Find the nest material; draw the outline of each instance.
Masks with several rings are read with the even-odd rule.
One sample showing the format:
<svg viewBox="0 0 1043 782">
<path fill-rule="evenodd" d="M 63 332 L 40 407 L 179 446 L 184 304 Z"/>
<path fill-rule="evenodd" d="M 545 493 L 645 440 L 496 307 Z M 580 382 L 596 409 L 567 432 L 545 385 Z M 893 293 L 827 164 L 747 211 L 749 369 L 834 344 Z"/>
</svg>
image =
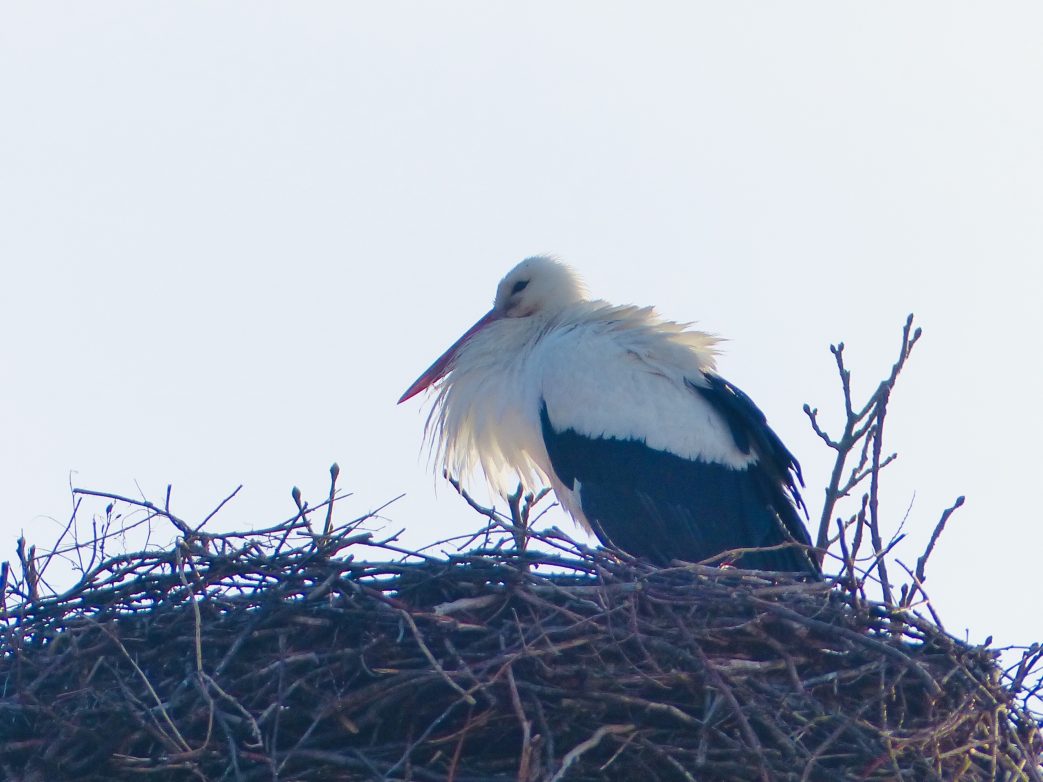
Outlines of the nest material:
<svg viewBox="0 0 1043 782">
<path fill-rule="evenodd" d="M 754 572 L 695 566 L 658 569 L 587 550 L 555 534 L 541 538 L 550 553 L 513 554 L 495 550 L 441 559 L 400 556 L 392 544 L 376 548 L 397 561 L 361 561 L 350 555 L 373 541 L 350 529 L 291 545 L 289 529 L 258 536 L 208 536 L 179 541 L 173 549 L 126 555 L 102 563 L 65 595 L 7 605 L 0 668 L 0 771 L 10 780 L 477 780 L 1040 780 L 1040 732 L 988 649 L 963 645 L 923 618 L 862 600 L 856 590 Z"/>
</svg>

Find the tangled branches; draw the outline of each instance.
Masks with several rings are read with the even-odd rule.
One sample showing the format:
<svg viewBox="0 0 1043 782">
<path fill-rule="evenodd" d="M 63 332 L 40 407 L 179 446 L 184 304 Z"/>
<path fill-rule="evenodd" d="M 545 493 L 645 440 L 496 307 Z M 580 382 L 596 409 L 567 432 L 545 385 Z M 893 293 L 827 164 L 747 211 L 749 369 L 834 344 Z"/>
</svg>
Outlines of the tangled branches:
<svg viewBox="0 0 1043 782">
<path fill-rule="evenodd" d="M 0 768 L 12 780 L 208 779 L 279 780 L 299 779 L 536 780 L 586 779 L 817 780 L 848 774 L 861 779 L 1038 779 L 1039 731 L 990 651 L 961 644 L 913 613 L 856 600 L 850 592 L 782 576 L 693 565 L 659 569 L 584 548 L 557 532 L 535 534 L 525 555 L 501 545 L 509 534 L 492 531 L 488 548 L 445 558 L 403 556 L 393 541 L 376 541 L 355 522 L 311 532 L 306 507 L 302 516 L 257 535 L 194 535 L 167 549 L 109 558 L 71 591 L 7 606 L 0 666 Z"/>
<path fill-rule="evenodd" d="M 541 497 L 512 495 L 509 519 L 466 498 L 490 524 L 446 556 L 404 550 L 391 538 L 375 540 L 365 517 L 339 524 L 336 466 L 327 500 L 312 509 L 295 490 L 296 515 L 280 524 L 252 532 L 216 534 L 174 516 L 169 506 L 91 491 L 110 501 L 102 521 L 82 543 L 73 523 L 48 555 L 20 543 L 16 567 L 3 566 L 0 623 L 0 772 L 9 780 L 450 780 L 457 782 L 596 780 L 1027 780 L 1043 782 L 1043 740 L 1030 702 L 1042 689 L 1038 645 L 1005 671 L 993 650 L 958 642 L 921 613 L 925 562 L 954 506 L 945 513 L 906 587 L 894 588 L 883 563 L 889 553 L 873 503 L 884 458 L 880 443 L 886 403 L 904 358 L 864 408 L 852 406 L 840 349 L 835 350 L 850 414 L 843 436 L 833 440 L 812 421 L 840 459 L 822 517 L 827 542 L 838 548 L 839 574 L 831 581 L 683 563 L 659 569 L 615 552 L 589 549 L 554 530 L 536 533 L 529 521 Z M 174 544 L 114 555 L 107 551 L 119 507 L 135 507 L 155 538 L 173 532 Z M 44 576 L 55 557 L 72 558 L 82 577 L 67 591 L 50 590 Z M 871 482 L 858 513 L 834 520 L 836 503 L 864 480 Z M 880 584 L 883 600 L 869 599 L 865 586 Z M 902 357 L 916 342 L 908 323 Z"/>
</svg>

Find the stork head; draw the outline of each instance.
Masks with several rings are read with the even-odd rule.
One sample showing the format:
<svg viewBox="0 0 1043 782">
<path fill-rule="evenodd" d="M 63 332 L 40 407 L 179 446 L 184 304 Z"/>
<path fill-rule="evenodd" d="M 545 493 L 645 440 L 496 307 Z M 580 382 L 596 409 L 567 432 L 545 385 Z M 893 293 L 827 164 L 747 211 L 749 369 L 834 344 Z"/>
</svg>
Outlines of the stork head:
<svg viewBox="0 0 1043 782">
<path fill-rule="evenodd" d="M 552 314 L 583 298 L 582 284 L 570 267 L 546 256 L 534 256 L 524 260 L 512 269 L 499 283 L 492 312 L 498 313 L 499 317 L 516 318 L 544 314 Z"/>
<path fill-rule="evenodd" d="M 493 322 L 507 318 L 547 317 L 555 315 L 568 306 L 584 299 L 583 285 L 570 267 L 547 256 L 535 256 L 523 260 L 502 279 L 498 286 L 493 308 L 470 328 L 421 375 L 400 398 L 399 403 L 406 401 L 435 383 L 449 372 L 460 349 L 470 338 Z"/>
</svg>

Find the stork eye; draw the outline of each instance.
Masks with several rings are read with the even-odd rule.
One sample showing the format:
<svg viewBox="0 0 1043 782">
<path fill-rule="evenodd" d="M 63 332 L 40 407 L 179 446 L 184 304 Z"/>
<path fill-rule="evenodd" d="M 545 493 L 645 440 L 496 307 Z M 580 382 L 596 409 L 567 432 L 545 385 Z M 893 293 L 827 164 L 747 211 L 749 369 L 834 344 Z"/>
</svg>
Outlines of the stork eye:
<svg viewBox="0 0 1043 782">
<path fill-rule="evenodd" d="M 529 283 L 529 280 L 520 280 L 514 284 L 511 290 L 511 294 L 512 296 L 520 292 L 526 288 Z"/>
</svg>

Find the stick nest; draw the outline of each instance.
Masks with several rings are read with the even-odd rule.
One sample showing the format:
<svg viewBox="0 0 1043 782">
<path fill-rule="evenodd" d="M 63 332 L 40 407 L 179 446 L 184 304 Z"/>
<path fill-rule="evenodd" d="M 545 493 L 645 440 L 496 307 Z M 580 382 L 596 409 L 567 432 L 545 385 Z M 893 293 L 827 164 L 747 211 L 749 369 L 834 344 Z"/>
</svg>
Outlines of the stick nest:
<svg viewBox="0 0 1043 782">
<path fill-rule="evenodd" d="M 102 559 L 67 593 L 42 598 L 30 572 L 19 579 L 6 569 L 0 684 L 0 770 L 10 780 L 521 780 L 1040 780 L 1041 732 L 1025 702 L 1026 678 L 1038 655 L 1014 673 L 1000 669 L 995 651 L 963 644 L 914 612 L 865 600 L 857 589 L 765 573 L 690 565 L 661 569 L 582 547 L 557 532 L 537 535 L 527 554 L 488 541 L 485 549 L 438 559 L 375 541 L 355 523 L 314 535 L 303 514 L 285 525 L 249 534 L 185 534 L 171 547 Z"/>
</svg>

